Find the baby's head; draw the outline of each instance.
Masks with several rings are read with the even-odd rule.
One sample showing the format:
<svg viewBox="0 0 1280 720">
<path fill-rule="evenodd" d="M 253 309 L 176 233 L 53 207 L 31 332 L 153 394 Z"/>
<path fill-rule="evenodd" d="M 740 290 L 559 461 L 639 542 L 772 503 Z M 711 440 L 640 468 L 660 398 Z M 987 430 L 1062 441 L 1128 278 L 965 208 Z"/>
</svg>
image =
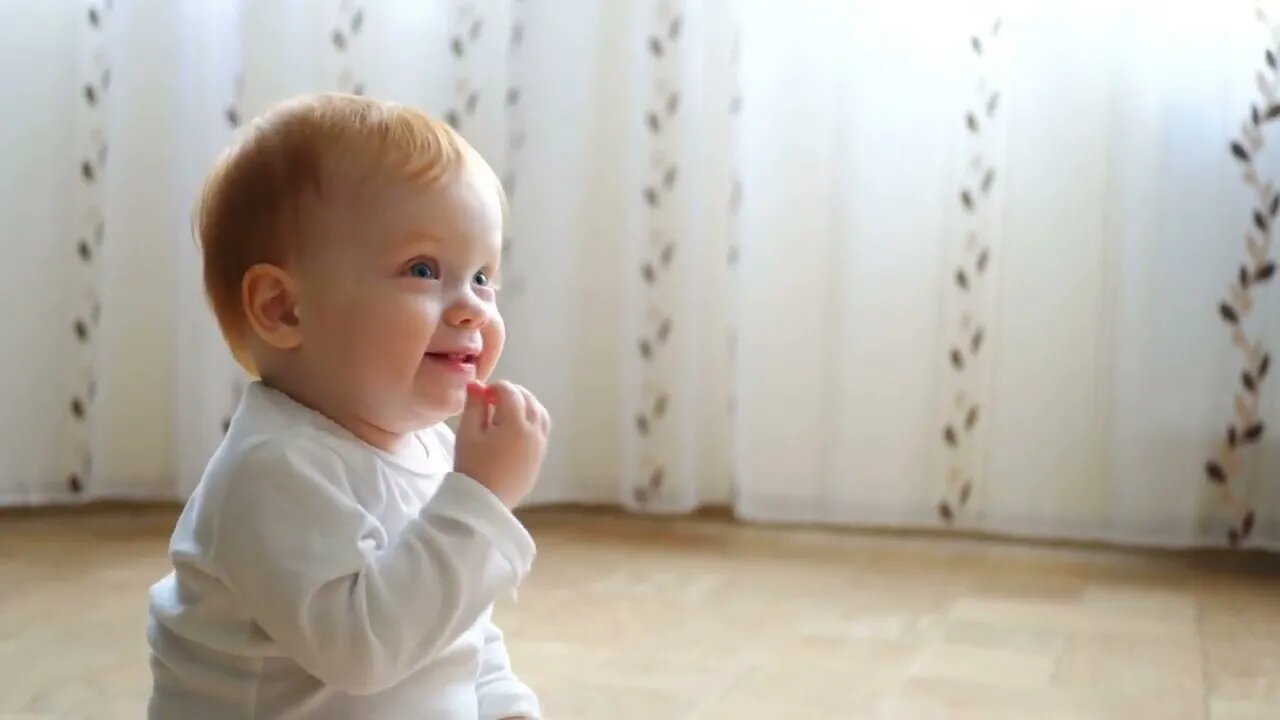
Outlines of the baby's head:
<svg viewBox="0 0 1280 720">
<path fill-rule="evenodd" d="M 319 95 L 288 102 L 257 119 L 214 169 L 204 189 L 197 220 L 206 289 L 227 343 L 246 370 L 375 444 L 384 444 L 462 411 L 468 382 L 486 379 L 497 363 L 506 336 L 495 298 L 502 237 L 502 190 L 490 166 L 450 127 L 412 108 L 351 96 Z"/>
</svg>

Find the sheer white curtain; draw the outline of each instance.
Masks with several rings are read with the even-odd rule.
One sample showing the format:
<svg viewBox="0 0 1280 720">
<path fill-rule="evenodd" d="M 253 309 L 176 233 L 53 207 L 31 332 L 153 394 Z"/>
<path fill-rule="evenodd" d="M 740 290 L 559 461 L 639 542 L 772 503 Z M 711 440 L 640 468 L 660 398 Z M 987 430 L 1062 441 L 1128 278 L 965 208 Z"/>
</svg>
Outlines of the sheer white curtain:
<svg viewBox="0 0 1280 720">
<path fill-rule="evenodd" d="M 871 2 L 746 5 L 747 41 L 743 159 L 748 201 L 744 204 L 743 325 L 738 446 L 740 512 L 748 517 L 878 525 L 957 526 L 1010 533 L 1177 545 L 1238 539 L 1274 544 L 1280 537 L 1278 458 L 1263 418 L 1276 416 L 1263 358 L 1278 340 L 1270 245 L 1277 163 L 1274 145 L 1276 18 L 1249 4 L 1130 2 L 935 3 L 924 10 Z M 1232 303 L 1244 331 L 1239 348 L 1218 307 Z M 1249 164 L 1228 150 L 1232 140 L 1247 146 Z M 1262 128 L 1252 124 L 1250 105 L 1261 111 Z"/>
<path fill-rule="evenodd" d="M 294 93 L 337 88 L 415 104 L 451 118 L 505 176 L 512 197 L 504 304 L 512 339 L 501 372 L 537 391 L 557 418 L 556 441 L 534 502 L 618 503 L 641 512 L 679 512 L 727 502 L 745 519 L 968 529 L 1171 545 L 1280 542 L 1280 458 L 1271 439 L 1270 350 L 1280 339 L 1273 285 L 1277 19 L 1267 3 L 1037 2 L 677 2 L 318 0 L 314 2 L 99 1 L 1 5 L 5 163 L 0 380 L 0 501 L 16 504 L 109 496 L 182 498 L 196 480 L 242 387 L 202 300 L 188 214 L 201 177 L 238 122 Z"/>
</svg>

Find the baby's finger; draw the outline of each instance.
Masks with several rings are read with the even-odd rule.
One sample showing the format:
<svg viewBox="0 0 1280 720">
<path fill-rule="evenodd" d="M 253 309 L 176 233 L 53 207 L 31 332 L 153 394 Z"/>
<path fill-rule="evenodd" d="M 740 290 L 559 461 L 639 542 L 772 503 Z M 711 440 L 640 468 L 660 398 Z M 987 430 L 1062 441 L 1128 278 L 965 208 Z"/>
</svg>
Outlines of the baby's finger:
<svg viewBox="0 0 1280 720">
<path fill-rule="evenodd" d="M 487 389 L 480 385 L 474 383 L 467 386 L 466 401 L 459 428 L 465 432 L 480 432 L 486 428 L 489 411 L 486 395 Z"/>
<path fill-rule="evenodd" d="M 528 422 L 536 427 L 540 425 L 540 417 L 543 411 L 541 405 L 534 396 L 527 388 L 517 385 L 516 387 L 520 391 L 524 398 L 525 404 L 525 417 Z"/>
<path fill-rule="evenodd" d="M 525 415 L 525 402 L 524 395 L 508 382 L 503 381 L 491 385 L 490 389 L 494 402 L 493 425 L 499 425 L 508 424 L 516 421 Z"/>
<path fill-rule="evenodd" d="M 527 400 L 535 410 L 535 416 L 534 423 L 536 427 L 540 428 L 544 435 L 549 434 L 551 424 L 550 415 L 544 405 L 533 395 L 529 394 Z"/>
</svg>

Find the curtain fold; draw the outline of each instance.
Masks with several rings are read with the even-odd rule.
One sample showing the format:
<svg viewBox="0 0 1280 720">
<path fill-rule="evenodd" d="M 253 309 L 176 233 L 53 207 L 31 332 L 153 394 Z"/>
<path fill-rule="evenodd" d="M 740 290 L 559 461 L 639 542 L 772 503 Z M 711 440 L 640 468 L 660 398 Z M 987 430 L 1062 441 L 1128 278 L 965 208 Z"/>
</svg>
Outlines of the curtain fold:
<svg viewBox="0 0 1280 720">
<path fill-rule="evenodd" d="M 495 166 L 511 194 L 502 301 L 511 337 L 499 373 L 529 386 L 556 416 L 556 438 L 533 503 L 612 503 L 640 512 L 679 513 L 726 503 L 743 519 L 965 530 L 1169 546 L 1280 546 L 1280 456 L 1272 439 L 1271 355 L 1279 340 L 1272 224 L 1280 219 L 1276 3 L 1030 2 L 923 3 L 633 0 L 626 2 L 327 0 L 280 2 L 82 2 L 0 6 L 5 62 L 0 94 L 10 112 L 0 138 L 11 159 L 4 172 L 0 393 L 0 503 L 22 505 L 104 497 L 183 498 L 193 487 L 244 387 L 205 306 L 189 216 L 202 176 L 242 123 L 283 97 L 332 89 L 411 103 L 451 120 Z"/>
</svg>

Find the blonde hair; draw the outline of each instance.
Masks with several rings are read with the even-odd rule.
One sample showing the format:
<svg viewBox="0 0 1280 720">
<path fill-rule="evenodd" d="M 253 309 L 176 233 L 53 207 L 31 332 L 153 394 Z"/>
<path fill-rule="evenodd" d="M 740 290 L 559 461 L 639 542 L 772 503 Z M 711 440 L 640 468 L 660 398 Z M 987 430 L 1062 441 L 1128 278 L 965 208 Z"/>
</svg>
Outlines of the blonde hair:
<svg viewBox="0 0 1280 720">
<path fill-rule="evenodd" d="M 454 129 L 420 110 L 352 95 L 319 94 L 286 101 L 253 121 L 237 141 L 218 161 L 205 182 L 196 214 L 196 232 L 202 253 L 205 290 L 222 332 L 235 358 L 251 374 L 257 373 L 244 345 L 249 329 L 241 294 L 244 275 L 254 265 L 264 263 L 282 265 L 297 247 L 303 199 L 322 196 L 336 178 L 334 159 L 351 157 L 363 163 L 353 167 L 429 187 L 473 160 L 501 192 L 500 184 L 490 168 Z M 343 164 L 342 173 L 349 173 L 352 166 Z"/>
</svg>

